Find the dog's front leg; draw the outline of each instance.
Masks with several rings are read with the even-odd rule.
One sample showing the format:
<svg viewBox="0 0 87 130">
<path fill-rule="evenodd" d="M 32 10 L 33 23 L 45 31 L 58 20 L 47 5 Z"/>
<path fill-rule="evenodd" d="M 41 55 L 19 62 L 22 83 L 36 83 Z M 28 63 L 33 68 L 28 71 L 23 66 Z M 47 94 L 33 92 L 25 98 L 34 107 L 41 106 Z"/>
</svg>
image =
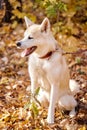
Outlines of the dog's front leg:
<svg viewBox="0 0 87 130">
<path fill-rule="evenodd" d="M 38 87 L 38 83 L 37 83 L 36 79 L 33 79 L 32 77 L 31 82 L 31 90 L 32 94 L 34 94 L 37 87 Z"/>
<path fill-rule="evenodd" d="M 57 101 L 58 97 L 58 86 L 52 85 L 51 88 L 50 97 L 50 101 L 49 105 L 48 112 L 47 122 L 50 124 L 54 123 L 54 117 L 55 109 L 55 105 Z"/>
</svg>

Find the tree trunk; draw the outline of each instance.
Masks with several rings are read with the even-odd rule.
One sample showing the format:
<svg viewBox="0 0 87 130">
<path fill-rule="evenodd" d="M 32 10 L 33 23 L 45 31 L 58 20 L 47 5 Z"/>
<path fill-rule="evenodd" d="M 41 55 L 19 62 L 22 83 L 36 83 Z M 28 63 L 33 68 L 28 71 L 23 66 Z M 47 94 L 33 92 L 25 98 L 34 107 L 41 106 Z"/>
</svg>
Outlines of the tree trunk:
<svg viewBox="0 0 87 130">
<path fill-rule="evenodd" d="M 3 19 L 1 20 L 4 22 L 10 22 L 12 20 L 10 19 L 12 15 L 12 7 L 9 2 L 9 0 L 3 0 L 3 1 L 5 4 L 5 15 Z"/>
<path fill-rule="evenodd" d="M 4 0 L 0 0 L 0 25 L 1 27 L 1 23 L 3 18 L 5 14 L 5 7 Z"/>
<path fill-rule="evenodd" d="M 7 23 L 11 22 L 11 18 L 13 14 L 12 13 L 13 8 L 9 1 L 10 0 L 0 0 L 0 21 L 3 22 L 9 22 Z M 18 10 L 22 11 L 22 1 L 21 0 L 17 0 L 21 3 L 21 7 L 18 7 Z M 2 15 L 3 9 L 4 11 L 4 15 Z M 20 21 L 18 18 L 16 19 L 19 21 Z M 4 6 L 3 7 L 3 5 L 4 5 Z"/>
</svg>

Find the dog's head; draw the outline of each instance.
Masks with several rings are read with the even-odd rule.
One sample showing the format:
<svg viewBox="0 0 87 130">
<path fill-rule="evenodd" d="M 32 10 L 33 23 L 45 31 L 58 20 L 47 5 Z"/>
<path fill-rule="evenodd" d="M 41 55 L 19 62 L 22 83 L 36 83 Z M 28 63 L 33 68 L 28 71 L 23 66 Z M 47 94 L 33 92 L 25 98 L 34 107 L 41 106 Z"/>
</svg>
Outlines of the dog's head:
<svg viewBox="0 0 87 130">
<path fill-rule="evenodd" d="M 25 21 L 27 28 L 24 34 L 24 38 L 21 40 L 17 42 L 17 46 L 18 46 L 25 49 L 23 53 L 22 54 L 23 58 L 25 56 L 27 56 L 34 52 L 34 50 L 37 54 L 42 55 L 45 53 L 46 53 L 55 47 L 53 47 L 54 45 L 52 44 L 51 46 L 52 41 L 53 43 L 52 38 L 53 40 L 52 35 L 50 29 L 50 23 L 48 19 L 49 18 L 45 18 L 40 25 L 36 24 L 35 24 L 31 21 L 25 16 Z"/>
</svg>

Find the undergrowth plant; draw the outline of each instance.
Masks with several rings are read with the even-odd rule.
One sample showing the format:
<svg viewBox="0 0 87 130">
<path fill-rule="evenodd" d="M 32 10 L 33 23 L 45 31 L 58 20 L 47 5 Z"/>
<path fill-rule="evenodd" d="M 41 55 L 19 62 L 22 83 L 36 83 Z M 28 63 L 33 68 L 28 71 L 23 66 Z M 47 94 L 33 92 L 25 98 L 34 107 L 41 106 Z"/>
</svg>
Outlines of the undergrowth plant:
<svg viewBox="0 0 87 130">
<path fill-rule="evenodd" d="M 30 99 L 30 100 L 27 104 L 26 103 L 24 107 L 26 111 L 28 108 L 31 112 L 33 118 L 36 118 L 38 116 L 39 112 L 38 106 L 42 106 L 41 105 L 37 98 L 38 95 L 40 90 L 40 87 L 38 87 L 35 91 L 35 93 L 33 95 L 31 92 L 30 96 L 31 94 Z"/>
</svg>

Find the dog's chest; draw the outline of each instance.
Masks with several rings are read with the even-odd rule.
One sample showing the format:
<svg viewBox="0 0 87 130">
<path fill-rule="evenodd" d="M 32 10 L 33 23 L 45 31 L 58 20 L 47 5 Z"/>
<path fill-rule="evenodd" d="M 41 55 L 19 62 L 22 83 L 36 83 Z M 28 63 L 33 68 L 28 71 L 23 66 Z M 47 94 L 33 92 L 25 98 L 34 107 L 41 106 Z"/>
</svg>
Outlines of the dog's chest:
<svg viewBox="0 0 87 130">
<path fill-rule="evenodd" d="M 37 80 L 38 84 L 40 84 L 41 87 L 49 91 L 50 89 L 50 85 L 47 77 L 47 73 L 45 68 L 44 67 L 45 63 L 46 64 L 45 60 L 41 60 L 38 58 L 34 56 L 31 56 L 29 59 L 29 72 L 31 76 L 32 79 L 33 77 Z"/>
<path fill-rule="evenodd" d="M 51 80 L 51 76 L 53 80 L 55 77 L 54 75 L 53 77 L 53 73 L 55 75 L 57 72 L 58 71 L 61 69 L 60 61 L 58 64 L 58 59 L 55 57 L 51 58 L 50 60 L 48 59 L 41 59 L 35 56 L 36 55 L 31 55 L 29 59 L 29 69 L 30 67 L 29 71 L 35 75 L 36 74 L 37 75 L 38 74 L 39 79 L 42 77 L 46 78 L 50 78 Z"/>
<path fill-rule="evenodd" d="M 43 60 L 41 60 L 35 56 L 33 55 L 31 55 L 29 59 L 29 64 L 30 68 L 36 71 L 40 74 L 43 70 L 44 72 L 43 67 L 44 63 Z"/>
</svg>

